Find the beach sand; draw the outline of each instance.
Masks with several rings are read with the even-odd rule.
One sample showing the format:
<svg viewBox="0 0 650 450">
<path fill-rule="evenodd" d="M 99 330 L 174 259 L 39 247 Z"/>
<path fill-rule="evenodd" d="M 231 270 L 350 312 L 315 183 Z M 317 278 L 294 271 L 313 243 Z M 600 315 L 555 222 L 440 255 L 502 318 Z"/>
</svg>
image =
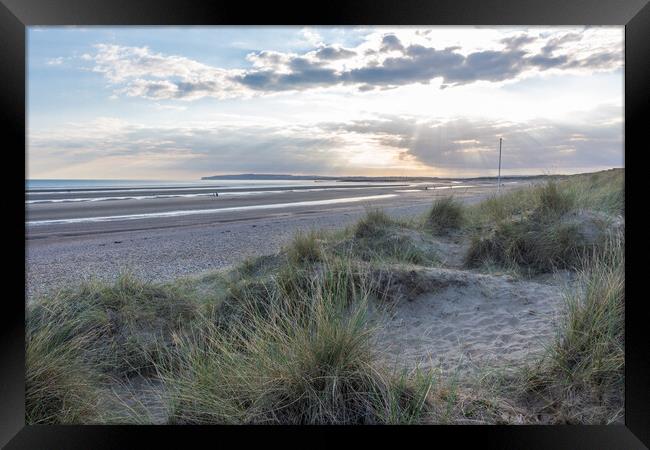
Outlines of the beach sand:
<svg viewBox="0 0 650 450">
<path fill-rule="evenodd" d="M 424 213 L 437 196 L 453 194 L 467 202 L 476 202 L 494 192 L 494 185 L 485 183 L 474 188 L 445 190 L 406 189 L 402 186 L 328 190 L 269 193 L 240 197 L 161 198 L 145 200 L 117 200 L 86 202 L 27 204 L 26 264 L 26 290 L 28 299 L 65 286 L 73 286 L 91 277 L 103 280 L 113 280 L 120 271 L 126 269 L 145 280 L 162 281 L 224 268 L 240 262 L 248 257 L 275 253 L 299 230 L 340 228 L 355 222 L 368 207 L 381 208 L 391 215 L 405 217 Z M 395 195 L 367 201 L 318 205 L 302 205 L 268 209 L 253 209 L 173 217 L 57 224 L 32 226 L 28 222 L 35 221 L 166 212 L 184 210 L 200 210 L 298 202 L 322 201 L 380 195 Z"/>
<path fill-rule="evenodd" d="M 418 278 L 434 280 L 437 288 L 411 299 L 401 299 L 384 314 L 377 332 L 377 347 L 385 363 L 402 368 L 438 369 L 448 375 L 457 372 L 464 377 L 469 374 L 496 368 L 515 368 L 543 352 L 545 345 L 552 339 L 555 322 L 562 304 L 562 289 L 570 280 L 559 275 L 538 280 L 521 280 L 505 274 L 481 274 L 463 270 L 437 269 L 419 269 Z"/>
</svg>

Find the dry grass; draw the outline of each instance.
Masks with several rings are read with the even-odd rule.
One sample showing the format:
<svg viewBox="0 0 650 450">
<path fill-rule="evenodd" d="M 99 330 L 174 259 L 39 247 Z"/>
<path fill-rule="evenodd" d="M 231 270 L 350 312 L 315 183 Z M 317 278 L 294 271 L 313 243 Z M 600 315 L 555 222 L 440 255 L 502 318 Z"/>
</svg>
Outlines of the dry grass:
<svg viewBox="0 0 650 450">
<path fill-rule="evenodd" d="M 418 264 L 423 265 L 435 265 L 438 261 L 438 257 L 429 237 L 418 229 L 415 223 L 394 219 L 381 210 L 371 209 L 336 243 L 331 246 L 339 256 L 356 258 L 376 264 L 381 264 L 386 262 Z"/>
<path fill-rule="evenodd" d="M 425 226 L 435 234 L 442 235 L 447 234 L 453 231 L 460 229 L 464 221 L 464 208 L 462 204 L 451 196 L 447 196 L 436 200 L 426 217 Z"/>
<path fill-rule="evenodd" d="M 215 423 L 340 424 L 360 424 L 417 421 L 424 411 L 428 389 L 420 383 L 415 384 L 394 378 L 376 365 L 372 342 L 372 329 L 368 322 L 366 307 L 370 290 L 364 282 L 359 283 L 355 267 L 324 269 L 321 276 L 312 278 L 306 286 L 304 278 L 295 272 L 294 278 L 276 286 L 265 300 L 266 307 L 261 312 L 258 297 L 243 300 L 241 318 L 225 332 L 208 321 L 200 322 L 194 332 L 178 336 L 168 356 L 169 364 L 158 367 L 169 392 L 173 423 L 211 424 Z"/>
<path fill-rule="evenodd" d="M 72 326 L 76 319 L 68 316 L 59 316 L 57 320 L 49 322 L 35 329 L 28 326 L 26 332 L 25 390 L 26 424 L 53 424 L 86 423 L 91 422 L 98 414 L 97 406 L 100 400 L 99 390 L 102 380 L 94 371 L 92 366 L 82 356 L 95 337 L 90 334 L 81 334 L 71 337 L 62 336 L 60 329 Z"/>
<path fill-rule="evenodd" d="M 295 235 L 289 246 L 285 248 L 289 261 L 294 264 L 313 263 L 320 261 L 322 259 L 324 250 L 323 247 L 323 238 L 320 233 L 313 231 L 306 233 L 300 232 Z"/>
<path fill-rule="evenodd" d="M 550 348 L 547 356 L 527 373 L 526 382 L 528 393 L 538 404 L 542 404 L 541 413 L 550 414 L 554 423 L 576 423 L 605 424 L 622 421 L 624 390 L 624 282 L 625 278 L 623 241 L 621 236 L 614 236 L 604 247 L 587 258 L 579 272 L 579 287 L 566 293 L 566 306 L 556 339 Z"/>
<path fill-rule="evenodd" d="M 88 282 L 75 289 L 62 291 L 53 296 L 35 303 L 27 311 L 28 328 L 36 330 L 48 329 L 49 323 L 58 323 L 58 327 L 49 329 L 58 342 L 72 342 L 81 336 L 92 340 L 92 351 L 83 356 L 103 372 L 122 377 L 149 370 L 161 344 L 169 341 L 172 331 L 188 323 L 201 308 L 200 300 L 191 293 L 192 286 L 181 280 L 174 284 L 163 285 L 142 282 L 126 272 L 119 276 L 115 283 Z"/>
<path fill-rule="evenodd" d="M 622 181 L 622 173 L 615 172 L 605 178 L 580 176 L 560 181 L 551 180 L 541 185 L 512 192 L 499 197 L 493 197 L 472 208 L 470 228 L 474 230 L 469 251 L 466 256 L 466 266 L 478 267 L 488 264 L 495 264 L 505 267 L 518 267 L 528 272 L 548 272 L 562 268 L 575 269 L 586 253 L 601 245 L 613 218 L 609 213 L 615 213 L 620 204 L 613 200 L 620 195 L 619 185 Z M 598 200 L 590 199 L 589 192 L 593 189 L 596 197 L 603 199 L 601 208 L 610 212 L 600 216 L 592 212 L 583 213 L 586 207 Z"/>
</svg>

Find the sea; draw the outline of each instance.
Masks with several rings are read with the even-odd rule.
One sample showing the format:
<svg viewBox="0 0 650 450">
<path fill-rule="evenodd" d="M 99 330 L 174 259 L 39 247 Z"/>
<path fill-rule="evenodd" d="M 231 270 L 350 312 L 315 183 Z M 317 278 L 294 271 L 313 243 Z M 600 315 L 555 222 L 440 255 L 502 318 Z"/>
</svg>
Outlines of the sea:
<svg viewBox="0 0 650 450">
<path fill-rule="evenodd" d="M 119 189 L 142 188 L 179 187 L 222 187 L 226 186 L 233 187 L 253 186 L 262 187 L 304 185 L 322 182 L 318 180 L 199 180 L 130 180 L 120 179 L 116 180 L 108 179 L 28 179 L 25 186 L 27 191 L 59 190 L 96 189 Z"/>
</svg>

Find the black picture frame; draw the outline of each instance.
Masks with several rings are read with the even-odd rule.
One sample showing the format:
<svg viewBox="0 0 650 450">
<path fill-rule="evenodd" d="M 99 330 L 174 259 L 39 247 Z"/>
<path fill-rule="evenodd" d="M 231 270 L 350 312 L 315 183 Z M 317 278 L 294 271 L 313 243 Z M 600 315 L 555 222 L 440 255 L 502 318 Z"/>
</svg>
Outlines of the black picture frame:
<svg viewBox="0 0 650 450">
<path fill-rule="evenodd" d="M 413 433 L 437 446 L 445 441 L 460 445 L 470 442 L 489 448 L 564 448 L 581 449 L 610 448 L 633 449 L 650 447 L 650 343 L 645 326 L 645 298 L 629 295 L 640 282 L 630 272 L 634 253 L 640 251 L 640 234 L 634 231 L 634 217 L 642 214 L 632 203 L 633 184 L 643 179 L 642 153 L 648 145 L 641 140 L 650 103 L 648 83 L 650 79 L 650 7 L 647 0 L 486 0 L 480 1 L 371 0 L 286 3 L 211 2 L 160 0 L 0 0 L 0 121 L 4 126 L 5 156 L 14 155 L 3 174 L 11 195 L 3 201 L 10 211 L 5 220 L 11 257 L 5 259 L 5 277 L 10 290 L 5 292 L 1 320 L 0 444 L 8 448 L 133 448 L 141 438 L 150 446 L 176 447 L 192 445 L 199 433 L 213 445 L 224 444 L 226 435 L 238 433 L 238 443 L 267 434 L 289 431 L 286 437 L 308 439 L 305 444 L 313 444 L 315 434 L 340 437 L 349 427 L 290 427 L 66 426 L 26 426 L 24 418 L 24 326 L 25 268 L 18 260 L 24 260 L 25 206 L 24 188 L 25 160 L 20 150 L 26 151 L 26 26 L 46 25 L 364 25 L 625 25 L 625 126 L 626 258 L 626 322 L 625 425 L 595 426 L 443 426 L 421 427 L 363 427 L 353 431 L 376 435 L 383 440 L 397 432 Z"/>
</svg>

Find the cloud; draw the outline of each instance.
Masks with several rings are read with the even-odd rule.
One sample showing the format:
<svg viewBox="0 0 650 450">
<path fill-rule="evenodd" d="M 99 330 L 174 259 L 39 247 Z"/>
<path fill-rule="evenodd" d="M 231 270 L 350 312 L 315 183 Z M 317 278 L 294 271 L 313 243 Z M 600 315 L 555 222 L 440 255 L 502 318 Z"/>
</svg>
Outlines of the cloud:
<svg viewBox="0 0 650 450">
<path fill-rule="evenodd" d="M 246 120 L 178 124 L 166 126 L 144 126 L 113 118 L 104 118 L 82 123 L 72 123 L 54 130 L 29 132 L 29 169 L 54 171 L 75 164 L 113 165 L 120 161 L 147 166 L 147 170 L 172 170 L 179 174 L 199 176 L 213 173 L 252 172 L 280 172 L 326 174 L 365 174 L 375 171 L 430 174 L 490 175 L 496 167 L 498 138 L 503 137 L 503 169 L 512 173 L 570 172 L 582 168 L 604 168 L 623 165 L 623 127 L 621 106 L 604 105 L 594 110 L 574 113 L 571 122 L 559 122 L 543 118 L 517 122 L 480 118 L 460 118 L 436 119 L 387 115 L 343 122 L 250 126 Z"/>
<path fill-rule="evenodd" d="M 307 43 L 313 46 L 317 46 L 322 44 L 322 38 L 320 34 L 316 31 L 312 29 L 308 28 L 304 28 L 300 31 L 302 36 Z"/>
<path fill-rule="evenodd" d="M 549 33 L 522 33 L 498 40 L 488 48 L 466 51 L 460 46 L 447 46 L 441 49 L 427 34 L 408 34 L 397 32 L 378 36 L 370 34 L 355 49 L 323 44 L 319 34 L 306 28 L 302 33 L 316 48 L 301 54 L 280 52 L 265 49 L 251 53 L 245 58 L 252 66 L 239 69 L 226 69 L 212 66 L 181 56 L 156 53 L 146 47 L 128 47 L 104 44 L 97 45 L 95 55 L 83 56 L 93 62 L 92 70 L 104 75 L 119 94 L 157 100 L 168 99 L 194 100 L 205 97 L 224 98 L 244 97 L 284 91 L 293 91 L 340 86 L 351 86 L 363 91 L 391 88 L 417 83 L 428 83 L 438 79 L 442 88 L 478 82 L 503 82 L 550 70 L 563 71 L 569 70 L 588 73 L 618 69 L 622 64 L 622 43 L 607 36 L 599 40 L 599 29 L 589 29 L 589 42 L 584 38 L 587 30 Z"/>
<path fill-rule="evenodd" d="M 516 50 L 527 44 L 533 43 L 536 39 L 534 37 L 523 34 L 514 36 L 502 39 L 501 41 L 508 49 L 512 50 Z"/>
<path fill-rule="evenodd" d="M 323 60 L 332 60 L 347 59 L 356 56 L 356 52 L 344 48 L 332 46 L 325 46 L 316 51 L 315 54 L 316 58 Z"/>
<path fill-rule="evenodd" d="M 182 56 L 168 55 L 153 52 L 147 47 L 128 47 L 105 44 L 96 45 L 97 53 L 89 58 L 94 62 L 93 71 L 103 74 L 111 84 L 118 86 L 117 93 L 157 100 L 164 99 L 183 99 L 190 100 L 205 97 L 227 98 L 241 95 L 240 87 L 230 79 L 234 71 L 210 66 Z"/>
<path fill-rule="evenodd" d="M 301 57 L 296 57 L 288 61 L 287 67 L 290 71 L 286 73 L 273 70 L 259 70 L 246 73 L 242 75 L 235 76 L 233 79 L 248 88 L 260 91 L 274 91 L 299 90 L 327 85 L 333 85 L 338 83 L 336 70 L 330 68 L 324 67 L 322 63 L 317 61 Z"/>
<path fill-rule="evenodd" d="M 336 171 L 337 163 L 336 150 L 341 144 L 340 140 L 331 133 L 314 134 L 311 130 L 295 127 L 251 126 L 228 124 L 192 124 L 181 126 L 148 126 L 133 124 L 115 118 L 102 118 L 89 122 L 69 124 L 56 130 L 35 132 L 29 135 L 30 166 L 36 165 L 35 170 L 57 171 L 72 164 L 83 163 L 101 166 L 102 161 L 113 161 L 117 160 L 145 162 L 148 170 L 170 169 L 178 173 L 201 175 L 234 172 L 272 172 L 315 173 L 331 170 Z M 37 165 L 46 164 L 46 168 Z"/>
<path fill-rule="evenodd" d="M 65 59 L 66 58 L 61 57 L 57 57 L 55 58 L 51 58 L 46 61 L 46 64 L 50 66 L 57 66 L 62 65 Z"/>
<path fill-rule="evenodd" d="M 390 34 L 392 35 L 387 35 L 382 38 L 382 44 L 380 50 L 384 52 L 391 51 L 400 51 L 405 50 L 401 42 L 397 36 Z"/>
<path fill-rule="evenodd" d="M 582 40 L 582 34 L 578 33 L 568 33 L 561 36 L 551 39 L 542 47 L 541 52 L 544 54 L 550 54 L 557 50 L 561 48 L 563 44 L 570 42 L 576 42 Z"/>
<path fill-rule="evenodd" d="M 404 151 L 404 156 L 409 156 L 431 168 L 459 171 L 484 171 L 494 169 L 497 155 L 497 144 L 500 136 L 504 139 L 504 167 L 516 171 L 570 170 L 574 168 L 623 166 L 623 126 L 620 109 L 605 106 L 581 115 L 580 120 L 569 123 L 561 123 L 545 119 L 537 119 L 517 123 L 497 120 L 456 118 L 444 120 L 421 120 L 411 117 L 387 116 L 375 119 L 355 121 L 347 124 L 329 123 L 325 128 L 342 133 L 351 133 L 365 136 L 375 144 L 392 147 Z"/>
</svg>

